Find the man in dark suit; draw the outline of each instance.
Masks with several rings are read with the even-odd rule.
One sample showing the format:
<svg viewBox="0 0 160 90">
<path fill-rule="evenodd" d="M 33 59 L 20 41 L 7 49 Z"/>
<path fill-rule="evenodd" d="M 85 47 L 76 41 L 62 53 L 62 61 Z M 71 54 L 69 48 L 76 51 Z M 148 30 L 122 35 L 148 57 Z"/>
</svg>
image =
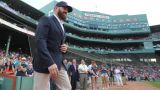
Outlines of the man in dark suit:
<svg viewBox="0 0 160 90">
<path fill-rule="evenodd" d="M 34 74 L 34 90 L 50 90 L 50 76 L 53 80 L 57 87 L 57 90 L 71 90 L 71 86 L 69 82 L 69 79 L 67 73 L 66 68 L 63 63 L 62 53 L 66 53 L 68 45 L 64 44 L 65 34 L 63 23 L 66 18 L 68 12 L 72 12 L 72 7 L 67 4 L 67 3 L 63 1 L 59 2 L 58 2 L 54 8 L 54 15 L 50 17 L 45 16 L 41 17 L 41 18 L 37 27 L 36 32 L 36 52 L 33 61 L 33 67 L 35 71 Z"/>
<path fill-rule="evenodd" d="M 72 90 L 76 90 L 77 82 L 79 78 L 78 67 L 76 63 L 76 59 L 73 59 L 72 62 L 72 66 L 71 64 L 68 71 L 69 73 L 70 78 L 71 76 L 71 82 Z"/>
</svg>

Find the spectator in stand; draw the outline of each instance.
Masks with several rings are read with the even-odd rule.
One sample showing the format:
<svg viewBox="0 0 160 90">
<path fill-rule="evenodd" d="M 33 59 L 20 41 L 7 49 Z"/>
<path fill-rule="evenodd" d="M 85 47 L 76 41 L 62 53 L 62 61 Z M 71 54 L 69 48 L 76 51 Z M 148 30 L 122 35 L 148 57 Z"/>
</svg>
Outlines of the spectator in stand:
<svg viewBox="0 0 160 90">
<path fill-rule="evenodd" d="M 16 76 L 26 76 L 26 68 L 21 65 L 21 63 L 18 63 L 15 69 L 16 72 Z"/>
<path fill-rule="evenodd" d="M 15 73 L 14 68 L 12 61 L 10 60 L 8 60 L 5 65 L 5 68 L 4 73 L 8 75 L 14 75 L 14 71 Z"/>
<path fill-rule="evenodd" d="M 25 57 L 22 57 L 21 60 L 21 66 L 22 66 L 27 69 L 28 65 L 27 66 L 27 62 Z"/>
<path fill-rule="evenodd" d="M 14 67 L 18 65 L 17 64 L 21 63 L 20 62 L 19 58 L 17 57 L 16 56 L 13 60 Z"/>
<path fill-rule="evenodd" d="M 0 60 L 0 73 L 3 73 L 5 69 L 5 65 L 3 61 L 4 60 Z"/>
<path fill-rule="evenodd" d="M 29 77 L 33 76 L 33 69 L 32 64 L 29 64 L 26 72 L 27 72 L 27 76 L 29 76 Z"/>
</svg>

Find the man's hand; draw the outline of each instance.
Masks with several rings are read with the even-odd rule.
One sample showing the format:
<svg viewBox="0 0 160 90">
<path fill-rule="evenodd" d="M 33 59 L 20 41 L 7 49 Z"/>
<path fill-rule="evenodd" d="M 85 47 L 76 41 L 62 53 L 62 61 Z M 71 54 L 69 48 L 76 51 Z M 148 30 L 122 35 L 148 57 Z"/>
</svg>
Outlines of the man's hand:
<svg viewBox="0 0 160 90">
<path fill-rule="evenodd" d="M 55 81 L 57 79 L 58 75 L 59 72 L 56 64 L 54 64 L 48 67 L 48 68 L 51 78 Z"/>
<path fill-rule="evenodd" d="M 60 48 L 61 52 L 66 53 L 67 49 L 68 49 L 68 45 L 64 44 L 62 44 Z"/>
</svg>

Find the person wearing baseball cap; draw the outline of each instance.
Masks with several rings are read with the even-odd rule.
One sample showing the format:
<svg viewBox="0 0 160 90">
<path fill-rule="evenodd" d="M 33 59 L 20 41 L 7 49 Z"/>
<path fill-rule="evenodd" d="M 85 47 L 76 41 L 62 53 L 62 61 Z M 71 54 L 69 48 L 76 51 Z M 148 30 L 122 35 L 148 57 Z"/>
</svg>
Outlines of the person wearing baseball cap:
<svg viewBox="0 0 160 90">
<path fill-rule="evenodd" d="M 68 12 L 72 12 L 72 10 L 73 10 L 71 6 L 69 6 L 66 2 L 62 1 L 60 2 L 59 2 L 55 5 L 58 7 L 67 7 L 68 8 Z"/>
<path fill-rule="evenodd" d="M 67 16 L 67 14 L 73 11 L 72 7 L 67 4 L 66 2 L 62 1 L 61 1 L 57 3 L 54 8 L 54 15 L 52 16 L 44 16 L 40 18 L 39 23 L 36 30 L 36 52 L 33 60 L 34 76 L 34 90 L 50 90 L 50 78 L 53 80 L 56 86 L 56 90 L 71 90 L 71 86 L 65 65 L 63 63 L 63 59 L 62 54 L 66 53 L 67 51 L 68 46 L 65 43 L 65 31 L 63 25 L 64 22 Z"/>
</svg>

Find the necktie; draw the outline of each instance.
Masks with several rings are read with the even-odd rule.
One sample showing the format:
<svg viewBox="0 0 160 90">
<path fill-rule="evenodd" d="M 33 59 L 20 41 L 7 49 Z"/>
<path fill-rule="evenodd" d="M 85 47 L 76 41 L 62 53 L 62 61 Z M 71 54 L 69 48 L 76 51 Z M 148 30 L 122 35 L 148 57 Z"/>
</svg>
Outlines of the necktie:
<svg viewBox="0 0 160 90">
<path fill-rule="evenodd" d="M 76 72 L 76 65 L 74 65 L 75 70 Z"/>
</svg>

